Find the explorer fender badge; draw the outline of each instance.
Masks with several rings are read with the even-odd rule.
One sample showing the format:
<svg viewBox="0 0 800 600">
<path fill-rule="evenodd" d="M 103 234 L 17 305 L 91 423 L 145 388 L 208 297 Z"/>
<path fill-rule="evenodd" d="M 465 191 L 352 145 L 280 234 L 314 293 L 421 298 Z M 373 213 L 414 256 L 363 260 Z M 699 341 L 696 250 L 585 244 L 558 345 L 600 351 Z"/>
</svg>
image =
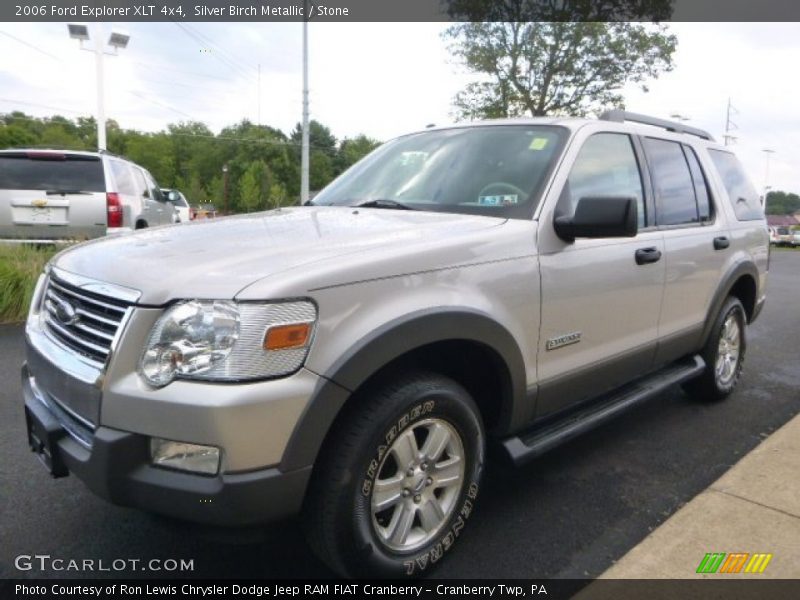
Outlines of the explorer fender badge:
<svg viewBox="0 0 800 600">
<path fill-rule="evenodd" d="M 546 350 L 549 351 L 580 342 L 582 333 L 580 331 L 571 333 L 548 339 L 546 342 Z"/>
</svg>

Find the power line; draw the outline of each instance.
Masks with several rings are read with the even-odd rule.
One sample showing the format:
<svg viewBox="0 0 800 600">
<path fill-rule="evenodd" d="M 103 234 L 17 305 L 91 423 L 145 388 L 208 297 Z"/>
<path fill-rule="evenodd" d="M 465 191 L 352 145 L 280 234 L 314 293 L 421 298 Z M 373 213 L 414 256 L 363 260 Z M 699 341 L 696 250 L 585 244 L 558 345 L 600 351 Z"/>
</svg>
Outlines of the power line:
<svg viewBox="0 0 800 600">
<path fill-rule="evenodd" d="M 153 104 L 161 107 L 181 115 L 188 118 L 193 121 L 197 121 L 200 122 L 200 120 L 182 111 L 171 106 L 152 99 L 144 95 L 139 92 L 131 90 L 126 90 L 128 93 Z"/>
<path fill-rule="evenodd" d="M 198 37 L 202 40 L 205 40 L 206 44 L 221 53 L 227 56 L 230 60 L 246 69 L 251 69 L 255 72 L 257 69 L 246 61 L 241 60 L 232 53 L 227 51 L 218 44 L 213 41 L 209 36 L 204 34 L 193 26 L 185 22 L 183 26 L 194 33 Z"/>
<path fill-rule="evenodd" d="M 0 34 L 2 34 L 17 42 L 35 50 L 40 53 L 59 62 L 64 63 L 62 59 L 46 51 L 23 40 L 9 33 L 4 31 L 0 31 Z"/>
<path fill-rule="evenodd" d="M 212 56 L 224 65 L 252 83 L 255 83 L 250 75 L 241 67 L 234 62 L 218 53 L 212 52 L 211 55 Z M 175 21 L 173 22 L 174 24 L 195 41 L 197 42 L 202 46 L 207 46 L 209 43 L 190 30 L 183 24 Z"/>
<path fill-rule="evenodd" d="M 158 64 L 137 61 L 136 64 L 145 67 L 189 75 L 211 79 L 223 82 L 233 82 L 233 79 L 218 76 L 205 73 L 194 72 Z"/>
<path fill-rule="evenodd" d="M 49 110 L 54 110 L 68 112 L 76 114 L 85 114 L 85 111 L 81 111 L 48 105 L 43 104 L 35 103 L 12 99 L 4 98 L 0 98 L 0 102 L 3 102 L 11 104 L 17 104 L 41 108 L 45 108 Z"/>
</svg>

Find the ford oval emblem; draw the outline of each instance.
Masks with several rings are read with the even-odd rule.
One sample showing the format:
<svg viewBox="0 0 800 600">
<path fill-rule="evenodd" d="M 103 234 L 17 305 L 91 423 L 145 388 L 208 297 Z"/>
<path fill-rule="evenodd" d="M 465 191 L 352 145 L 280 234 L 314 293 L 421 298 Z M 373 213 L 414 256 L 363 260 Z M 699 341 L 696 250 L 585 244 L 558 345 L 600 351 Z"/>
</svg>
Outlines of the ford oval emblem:
<svg viewBox="0 0 800 600">
<path fill-rule="evenodd" d="M 55 309 L 55 316 L 63 325 L 72 325 L 79 320 L 79 316 L 73 306 L 66 300 L 61 299 L 56 302 Z"/>
</svg>

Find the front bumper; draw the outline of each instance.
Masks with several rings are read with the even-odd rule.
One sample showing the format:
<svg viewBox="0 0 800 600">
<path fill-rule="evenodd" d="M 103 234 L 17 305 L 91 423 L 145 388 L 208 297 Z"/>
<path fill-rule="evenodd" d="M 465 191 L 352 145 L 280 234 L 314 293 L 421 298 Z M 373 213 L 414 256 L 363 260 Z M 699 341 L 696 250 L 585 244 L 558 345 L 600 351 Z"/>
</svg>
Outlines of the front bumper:
<svg viewBox="0 0 800 600">
<path fill-rule="evenodd" d="M 275 467 L 244 473 L 225 473 L 210 477 L 162 469 L 149 464 L 149 437 L 101 426 L 91 432 L 90 447 L 72 430 L 82 424 L 74 420 L 38 387 L 26 364 L 22 370 L 22 386 L 27 416 L 40 424 L 40 429 L 49 429 L 53 441 L 52 458 L 56 466 L 76 475 L 96 494 L 116 504 L 140 508 L 182 519 L 219 525 L 249 525 L 278 519 L 297 513 L 300 509 L 311 470 L 311 466 L 284 473 Z"/>
</svg>

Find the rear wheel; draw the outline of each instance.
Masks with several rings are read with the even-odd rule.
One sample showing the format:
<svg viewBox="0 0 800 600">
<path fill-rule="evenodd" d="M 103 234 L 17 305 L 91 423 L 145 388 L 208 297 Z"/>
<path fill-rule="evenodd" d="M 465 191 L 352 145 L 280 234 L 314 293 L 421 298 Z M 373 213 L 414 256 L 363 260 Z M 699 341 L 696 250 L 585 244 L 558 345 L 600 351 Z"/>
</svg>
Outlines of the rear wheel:
<svg viewBox="0 0 800 600">
<path fill-rule="evenodd" d="M 698 400 L 715 401 L 724 399 L 732 392 L 738 382 L 741 373 L 746 347 L 746 330 L 747 320 L 745 311 L 738 298 L 729 297 L 720 310 L 705 346 L 701 354 L 706 363 L 706 369 L 700 377 L 688 383 L 685 388 L 690 395 Z"/>
<path fill-rule="evenodd" d="M 477 407 L 466 390 L 453 380 L 435 373 L 409 373 L 393 381 L 361 392 L 337 423 L 320 455 L 304 510 L 304 520 L 310 544 L 323 561 L 342 576 L 398 577 L 418 575 L 431 569 L 456 542 L 473 510 L 484 460 L 484 434 Z"/>
</svg>

